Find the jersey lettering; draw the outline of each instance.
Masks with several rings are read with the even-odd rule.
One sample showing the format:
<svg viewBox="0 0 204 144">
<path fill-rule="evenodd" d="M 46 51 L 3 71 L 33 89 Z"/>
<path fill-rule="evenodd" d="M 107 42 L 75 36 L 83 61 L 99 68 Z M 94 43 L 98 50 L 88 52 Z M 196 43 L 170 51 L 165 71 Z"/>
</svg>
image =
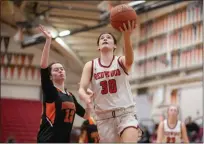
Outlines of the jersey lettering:
<svg viewBox="0 0 204 144">
<path fill-rule="evenodd" d="M 108 71 L 100 72 L 94 74 L 94 75 L 95 80 L 101 79 L 105 77 L 108 78 L 109 77 L 120 76 L 121 74 L 119 69 L 115 69 L 117 70 Z"/>
</svg>

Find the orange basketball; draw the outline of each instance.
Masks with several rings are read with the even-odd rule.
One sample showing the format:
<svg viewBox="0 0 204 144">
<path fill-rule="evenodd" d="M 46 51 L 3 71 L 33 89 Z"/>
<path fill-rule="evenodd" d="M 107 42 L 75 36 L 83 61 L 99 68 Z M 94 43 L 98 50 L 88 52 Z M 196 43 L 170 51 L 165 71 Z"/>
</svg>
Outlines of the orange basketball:
<svg viewBox="0 0 204 144">
<path fill-rule="evenodd" d="M 111 9 L 110 16 L 110 22 L 112 26 L 112 27 L 118 30 L 119 30 L 119 27 L 123 28 L 123 23 L 125 23 L 127 27 L 128 21 L 136 20 L 134 21 L 138 22 L 136 21 L 137 19 L 137 15 L 134 9 L 131 7 L 125 4 L 120 4 L 122 5 L 118 5 Z"/>
</svg>

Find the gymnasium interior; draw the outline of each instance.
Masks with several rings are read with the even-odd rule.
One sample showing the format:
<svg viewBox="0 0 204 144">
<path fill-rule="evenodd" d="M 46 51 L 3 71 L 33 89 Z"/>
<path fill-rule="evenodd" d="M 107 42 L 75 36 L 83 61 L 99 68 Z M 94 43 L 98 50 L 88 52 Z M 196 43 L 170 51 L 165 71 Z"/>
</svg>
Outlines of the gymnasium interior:
<svg viewBox="0 0 204 144">
<path fill-rule="evenodd" d="M 187 125 L 190 118 L 193 124 L 199 129 L 192 133 L 187 130 L 190 142 L 195 143 L 203 143 L 203 79 L 204 66 L 203 47 L 203 0 L 188 1 L 184 0 L 173 0 L 133 1 L 129 0 L 107 1 L 102 0 L 88 1 L 70 0 L 64 1 L 46 0 L 42 1 L 38 0 L 29 1 L 19 0 L 9 0 L 5 1 L 1 1 L 1 35 L 0 39 L 1 43 L 1 98 L 0 103 L 1 119 L 0 142 L 35 143 L 40 124 L 40 119 L 42 111 L 42 94 L 40 76 L 40 60 L 45 41 L 44 37 L 37 28 L 39 24 L 43 25 L 47 30 L 51 32 L 52 40 L 49 62 L 59 62 L 64 65 L 66 72 L 66 80 L 65 85 L 67 89 L 75 95 L 79 103 L 84 106 L 78 95 L 79 84 L 84 64 L 100 56 L 97 47 L 97 38 L 103 32 L 111 32 L 116 38 L 118 42 L 114 55 L 123 55 L 123 39 L 122 34 L 111 26 L 109 17 L 111 9 L 120 4 L 127 4 L 133 8 L 137 14 L 137 26 L 131 38 L 134 52 L 134 62 L 128 77 L 130 83 L 133 96 L 136 104 L 139 123 L 143 129 L 145 135 L 140 143 L 152 143 L 156 142 L 158 123 L 166 118 L 167 107 L 171 104 L 176 104 L 180 107 L 179 119 Z M 80 133 L 80 128 L 84 120 L 76 115 L 72 132 L 72 142 L 77 143 Z"/>
</svg>

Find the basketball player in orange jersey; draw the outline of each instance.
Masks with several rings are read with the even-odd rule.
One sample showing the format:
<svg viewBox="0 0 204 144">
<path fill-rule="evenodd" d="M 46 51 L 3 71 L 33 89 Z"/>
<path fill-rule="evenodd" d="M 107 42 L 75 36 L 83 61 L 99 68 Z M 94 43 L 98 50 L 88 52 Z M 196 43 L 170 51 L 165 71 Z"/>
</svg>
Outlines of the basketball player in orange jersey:
<svg viewBox="0 0 204 144">
<path fill-rule="evenodd" d="M 38 29 L 45 35 L 46 42 L 42 52 L 40 67 L 41 65 L 41 85 L 43 93 L 43 103 L 42 101 L 43 110 L 41 118 L 40 128 L 37 135 L 37 143 L 65 143 L 70 142 L 71 131 L 74 123 L 75 115 L 76 114 L 83 118 L 88 119 L 91 111 L 87 108 L 86 110 L 79 104 L 75 97 L 72 93 L 67 91 L 65 87 L 66 73 L 63 65 L 58 62 L 53 62 L 55 63 L 48 64 L 49 60 L 49 55 L 52 38 L 50 32 L 45 29 L 41 24 Z"/>
<path fill-rule="evenodd" d="M 183 123 L 179 120 L 178 119 L 179 110 L 177 106 L 173 105 L 170 105 L 167 111 L 168 115 L 168 118 L 161 122 L 160 122 L 158 130 L 157 138 L 157 142 L 160 143 L 179 143 L 183 142 L 185 143 L 189 143 L 188 137 L 187 136 L 186 127 L 184 123 Z"/>
<path fill-rule="evenodd" d="M 120 29 L 123 34 L 124 42 L 124 56 L 119 57 L 114 55 L 114 51 L 116 48 L 116 44 L 117 42 L 114 36 L 110 33 L 102 33 L 99 37 L 97 42 L 98 46 L 98 49 L 100 53 L 100 57 L 86 63 L 83 70 L 81 79 L 80 83 L 79 94 L 84 102 L 89 105 L 93 104 L 94 108 L 95 118 L 96 122 L 100 139 L 100 142 L 137 142 L 141 134 L 136 115 L 133 98 L 130 85 L 128 79 L 128 71 L 130 70 L 134 60 L 134 56 L 133 51 L 131 40 L 130 38 L 132 33 L 136 26 L 135 20 L 131 22 L 128 22 L 128 25 L 123 24 L 123 31 L 121 27 Z M 87 93 L 87 89 L 89 86 L 91 83 L 91 88 L 94 93 L 93 97 Z"/>
</svg>

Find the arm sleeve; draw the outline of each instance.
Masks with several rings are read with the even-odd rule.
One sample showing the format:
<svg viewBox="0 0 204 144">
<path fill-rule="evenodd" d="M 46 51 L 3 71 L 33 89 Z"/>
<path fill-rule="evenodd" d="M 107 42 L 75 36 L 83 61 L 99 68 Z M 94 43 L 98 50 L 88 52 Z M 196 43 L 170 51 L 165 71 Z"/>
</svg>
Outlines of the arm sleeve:
<svg viewBox="0 0 204 144">
<path fill-rule="evenodd" d="M 43 93 L 43 101 L 48 102 L 53 102 L 58 94 L 57 90 L 56 89 L 53 84 L 53 83 L 50 79 L 48 68 L 42 69 L 41 67 L 41 85 Z"/>
<path fill-rule="evenodd" d="M 85 109 L 79 104 L 74 96 L 75 95 L 72 95 L 73 97 L 76 108 L 76 114 L 80 116 L 80 117 L 84 117 L 85 113 Z"/>
</svg>

